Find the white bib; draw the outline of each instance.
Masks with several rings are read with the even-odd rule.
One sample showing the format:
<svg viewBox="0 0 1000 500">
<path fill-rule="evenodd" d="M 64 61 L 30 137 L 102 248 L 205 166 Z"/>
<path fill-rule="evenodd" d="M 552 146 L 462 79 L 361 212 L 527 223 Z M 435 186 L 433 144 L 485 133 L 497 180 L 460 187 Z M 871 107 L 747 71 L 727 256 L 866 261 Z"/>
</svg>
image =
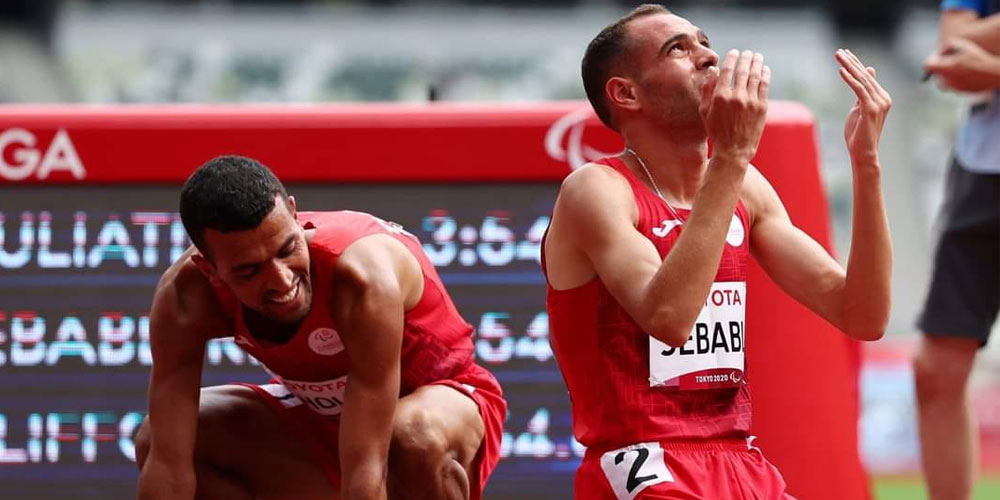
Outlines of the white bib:
<svg viewBox="0 0 1000 500">
<path fill-rule="evenodd" d="M 270 375 L 279 381 L 294 395 L 315 412 L 325 416 L 337 416 L 341 413 L 347 384 L 347 376 L 325 381 L 298 381 L 287 379 L 267 370 Z"/>
<path fill-rule="evenodd" d="M 675 478 L 666 466 L 664 458 L 664 451 L 658 442 L 654 442 L 636 444 L 604 453 L 601 458 L 601 467 L 614 493 L 617 500 L 632 500 L 646 488 L 664 482 L 674 482 Z"/>
<path fill-rule="evenodd" d="M 746 282 L 717 282 L 712 284 L 706 303 L 700 312 L 687 342 L 681 348 L 674 348 L 650 336 L 649 341 L 649 351 L 650 387 L 687 390 L 738 386 L 744 383 L 743 373 L 745 364 L 744 352 L 745 344 L 744 332 L 746 304 Z"/>
</svg>

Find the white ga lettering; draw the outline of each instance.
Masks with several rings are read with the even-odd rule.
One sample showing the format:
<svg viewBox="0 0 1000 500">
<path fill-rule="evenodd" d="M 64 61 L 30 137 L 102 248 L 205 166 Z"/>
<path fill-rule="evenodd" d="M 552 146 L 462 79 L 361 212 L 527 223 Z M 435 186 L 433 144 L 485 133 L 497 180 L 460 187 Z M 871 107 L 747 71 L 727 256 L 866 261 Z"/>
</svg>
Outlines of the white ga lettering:
<svg viewBox="0 0 1000 500">
<path fill-rule="evenodd" d="M 0 177 L 12 181 L 24 180 L 35 173 L 38 179 L 44 180 L 54 171 L 60 170 L 69 172 L 75 179 L 83 179 L 86 175 L 86 171 L 68 134 L 65 129 L 59 129 L 42 155 L 40 148 L 36 148 L 37 137 L 30 131 L 19 128 L 11 128 L 0 133 Z M 11 149 L 10 156 L 12 163 L 7 163 L 7 149 Z"/>
</svg>

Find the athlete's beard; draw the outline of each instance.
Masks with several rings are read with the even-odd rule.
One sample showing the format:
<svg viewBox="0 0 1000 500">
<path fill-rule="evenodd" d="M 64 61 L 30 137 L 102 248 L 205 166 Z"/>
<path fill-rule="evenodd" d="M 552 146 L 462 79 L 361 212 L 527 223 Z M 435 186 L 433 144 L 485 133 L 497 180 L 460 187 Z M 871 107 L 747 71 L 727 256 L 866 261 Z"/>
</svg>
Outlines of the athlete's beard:
<svg viewBox="0 0 1000 500">
<path fill-rule="evenodd" d="M 661 128 L 672 131 L 675 137 L 686 136 L 695 131 L 704 132 L 704 124 L 699 110 L 700 102 L 700 96 L 697 85 L 692 85 L 693 88 L 683 87 L 675 89 L 660 91 L 652 104 L 652 116 Z"/>
<path fill-rule="evenodd" d="M 684 141 L 688 138 L 702 140 L 705 135 L 705 125 L 699 110 L 699 100 L 668 98 L 668 102 L 664 102 L 659 107 L 661 111 L 656 114 L 660 128 L 669 133 L 672 141 Z"/>
</svg>

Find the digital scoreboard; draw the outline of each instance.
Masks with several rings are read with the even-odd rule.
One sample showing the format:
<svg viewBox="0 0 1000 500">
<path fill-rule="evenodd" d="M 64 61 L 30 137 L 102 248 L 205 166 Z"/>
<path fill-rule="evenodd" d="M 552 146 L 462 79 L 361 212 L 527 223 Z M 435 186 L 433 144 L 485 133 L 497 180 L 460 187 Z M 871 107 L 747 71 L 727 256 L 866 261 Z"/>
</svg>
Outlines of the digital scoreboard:
<svg viewBox="0 0 1000 500">
<path fill-rule="evenodd" d="M 0 478 L 5 498 L 127 498 L 133 494 L 135 472 L 132 437 L 143 416 L 150 364 L 148 313 L 154 287 L 162 273 L 189 245 L 177 212 L 177 187 L 119 186 L 112 188 L 76 187 L 0 187 L 0 357 Z M 549 221 L 555 193 L 554 185 L 359 185 L 324 187 L 292 184 L 287 187 L 302 210 L 348 209 L 368 212 L 403 225 L 420 239 L 464 318 L 476 327 L 474 342 L 478 361 L 495 374 L 505 390 L 510 408 L 502 452 L 503 459 L 492 481 L 497 494 L 553 489 L 551 499 L 568 490 L 571 473 L 583 450 L 572 438 L 567 394 L 549 348 L 544 279 L 539 268 L 540 239 Z M 229 339 L 212 340 L 207 349 L 203 385 L 267 381 L 265 371 Z"/>
</svg>

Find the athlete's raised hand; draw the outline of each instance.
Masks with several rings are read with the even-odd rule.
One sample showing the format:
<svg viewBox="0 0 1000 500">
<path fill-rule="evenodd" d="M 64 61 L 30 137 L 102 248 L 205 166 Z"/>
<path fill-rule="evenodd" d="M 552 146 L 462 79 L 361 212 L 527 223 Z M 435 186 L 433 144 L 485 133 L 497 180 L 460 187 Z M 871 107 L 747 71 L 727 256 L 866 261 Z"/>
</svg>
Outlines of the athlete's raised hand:
<svg viewBox="0 0 1000 500">
<path fill-rule="evenodd" d="M 878 165 L 878 144 L 891 104 L 891 98 L 887 91 L 882 88 L 876 79 L 876 72 L 873 67 L 865 66 L 850 50 L 840 49 L 834 55 L 840 67 L 839 72 L 841 77 L 853 91 L 857 98 L 847 117 L 844 134 L 852 164 L 856 167 L 863 165 Z"/>
<path fill-rule="evenodd" d="M 731 155 L 739 159 L 743 167 L 754 157 L 765 124 L 771 73 L 770 68 L 763 64 L 763 56 L 758 52 L 730 50 L 725 56 L 716 79 L 708 81 L 702 88 L 702 97 L 700 111 L 709 137 L 714 143 L 715 154 Z"/>
</svg>

